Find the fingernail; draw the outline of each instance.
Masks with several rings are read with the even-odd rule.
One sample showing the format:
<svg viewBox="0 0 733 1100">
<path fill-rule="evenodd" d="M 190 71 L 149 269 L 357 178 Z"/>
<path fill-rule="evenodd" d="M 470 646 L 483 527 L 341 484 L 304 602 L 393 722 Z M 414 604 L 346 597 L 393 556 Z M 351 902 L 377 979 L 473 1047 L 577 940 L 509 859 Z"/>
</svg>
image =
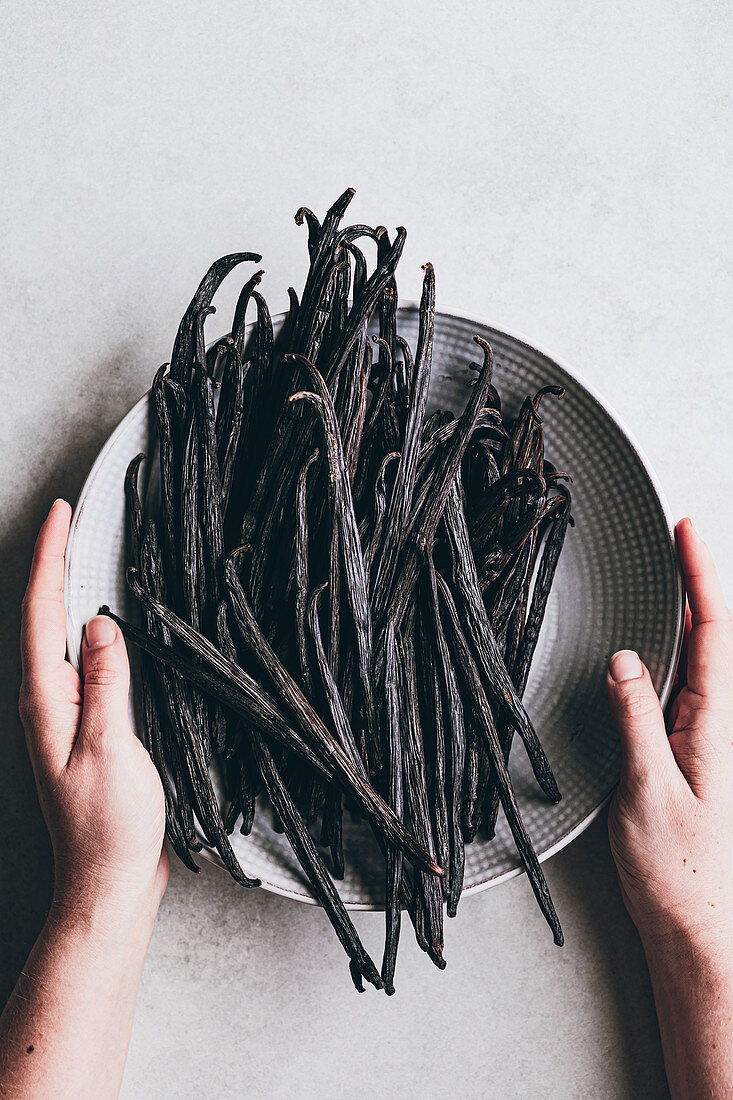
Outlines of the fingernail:
<svg viewBox="0 0 733 1100">
<path fill-rule="evenodd" d="M 89 620 L 86 625 L 85 632 L 85 641 L 88 648 L 93 649 L 101 648 L 112 644 L 116 639 L 117 629 L 113 621 L 109 618 L 105 616 L 97 616 Z"/>
<path fill-rule="evenodd" d="M 643 668 L 639 657 L 636 652 L 629 650 L 622 650 L 615 653 L 611 658 L 609 664 L 609 671 L 614 682 L 618 683 L 639 678 L 643 675 Z"/>
</svg>

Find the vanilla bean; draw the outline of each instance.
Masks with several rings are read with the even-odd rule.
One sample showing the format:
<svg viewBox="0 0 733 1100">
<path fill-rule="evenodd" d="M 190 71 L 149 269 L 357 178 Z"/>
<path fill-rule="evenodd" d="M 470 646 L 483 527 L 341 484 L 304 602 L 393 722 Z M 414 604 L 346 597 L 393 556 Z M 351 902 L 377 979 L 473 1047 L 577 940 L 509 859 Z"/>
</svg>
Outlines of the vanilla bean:
<svg viewBox="0 0 733 1100">
<path fill-rule="evenodd" d="M 560 947 L 564 941 L 562 930 L 540 865 L 520 813 L 491 715 L 490 705 L 484 691 L 480 675 L 469 646 L 461 628 L 456 606 L 447 584 L 438 572 L 436 578 L 442 604 L 445 609 L 455 653 L 455 657 L 475 701 L 475 712 L 485 739 L 499 790 L 500 799 L 514 838 L 519 854 L 540 907 L 553 933 L 555 943 Z"/>
<path fill-rule="evenodd" d="M 137 489 L 144 456 L 133 459 L 126 476 L 128 582 L 139 603 L 145 629 L 112 616 L 136 651 L 134 697 L 142 737 L 163 782 L 168 840 L 191 870 L 205 839 L 243 886 L 258 884 L 240 869 L 228 839 L 239 820 L 245 836 L 252 831 L 259 794 L 270 796 L 273 830 L 283 834 L 346 950 L 354 986 L 363 991 L 365 980 L 392 994 L 403 907 L 407 910 L 419 947 L 443 968 L 443 900 L 454 917 L 463 889 L 467 844 L 482 826 L 491 837 L 501 800 L 534 891 L 559 943 L 563 936 L 516 802 L 506 768 L 513 735 L 519 733 L 540 786 L 553 801 L 561 797 L 549 763 L 521 700 L 570 516 L 569 477 L 545 458 L 542 404 L 547 395 L 564 396 L 561 385 L 542 385 L 510 418 L 493 383 L 493 353 L 487 341 L 474 337 L 484 354 L 462 411 L 427 410 L 436 332 L 434 272 L 425 264 L 414 351 L 402 333 L 396 271 L 406 241 L 405 229 L 342 223 L 355 191 L 348 187 L 321 218 L 306 206 L 298 210 L 295 223 L 307 225 L 309 266 L 301 294 L 289 287 L 289 311 L 281 326 L 273 325 L 258 269 L 243 283 L 228 334 L 206 347 L 205 327 L 217 289 L 233 268 L 260 255 L 236 253 L 215 261 L 201 281 L 178 327 L 170 361 L 154 374 L 150 405 L 151 446 L 142 501 Z M 367 821 L 385 861 L 386 917 L 381 977 L 359 940 L 313 838 L 329 849 L 334 877 L 345 874 L 343 812 Z M 210 771 L 224 776 L 221 805 Z"/>
</svg>

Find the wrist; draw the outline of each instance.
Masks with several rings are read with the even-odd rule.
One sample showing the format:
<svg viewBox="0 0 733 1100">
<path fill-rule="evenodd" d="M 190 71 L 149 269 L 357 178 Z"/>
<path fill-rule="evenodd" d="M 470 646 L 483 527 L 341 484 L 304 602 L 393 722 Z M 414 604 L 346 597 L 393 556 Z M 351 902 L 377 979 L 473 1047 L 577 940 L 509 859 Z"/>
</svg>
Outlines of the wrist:
<svg viewBox="0 0 733 1100">
<path fill-rule="evenodd" d="M 678 919 L 666 919 L 638 928 L 649 967 L 651 972 L 672 981 L 679 977 L 689 976 L 691 971 L 706 971 L 723 969 L 733 977 L 733 904 L 717 905 L 711 915 L 696 919 L 690 916 Z"/>
<path fill-rule="evenodd" d="M 63 926 L 65 930 L 80 930 L 102 944 L 111 940 L 117 943 L 143 941 L 147 944 L 151 937 L 163 890 L 155 879 L 147 883 L 132 883 L 86 874 L 83 880 L 57 875 L 49 918 Z"/>
<path fill-rule="evenodd" d="M 72 941 L 85 944 L 85 949 L 110 960 L 118 955 L 144 958 L 152 936 L 156 916 L 145 910 L 125 909 L 95 901 L 91 903 L 74 902 L 65 897 L 54 897 L 45 928 L 68 943 Z"/>
</svg>

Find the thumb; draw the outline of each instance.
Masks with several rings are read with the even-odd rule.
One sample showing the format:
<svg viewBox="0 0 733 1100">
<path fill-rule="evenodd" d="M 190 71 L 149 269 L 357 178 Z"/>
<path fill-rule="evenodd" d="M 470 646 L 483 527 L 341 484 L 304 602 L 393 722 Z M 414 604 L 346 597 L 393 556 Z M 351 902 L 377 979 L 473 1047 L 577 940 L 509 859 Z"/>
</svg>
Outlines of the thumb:
<svg viewBox="0 0 733 1100">
<path fill-rule="evenodd" d="M 654 778 L 669 776 L 672 768 L 677 769 L 666 731 L 663 713 L 648 671 L 634 651 L 622 649 L 610 658 L 607 676 L 607 689 L 611 712 L 619 734 L 622 748 L 622 785 L 631 788 L 646 784 Z"/>
<path fill-rule="evenodd" d="M 93 618 L 87 623 L 82 644 L 83 690 L 83 708 L 79 738 L 99 737 L 108 731 L 124 730 L 128 724 L 129 665 L 125 643 L 119 628 L 110 618 L 101 615 Z"/>
</svg>

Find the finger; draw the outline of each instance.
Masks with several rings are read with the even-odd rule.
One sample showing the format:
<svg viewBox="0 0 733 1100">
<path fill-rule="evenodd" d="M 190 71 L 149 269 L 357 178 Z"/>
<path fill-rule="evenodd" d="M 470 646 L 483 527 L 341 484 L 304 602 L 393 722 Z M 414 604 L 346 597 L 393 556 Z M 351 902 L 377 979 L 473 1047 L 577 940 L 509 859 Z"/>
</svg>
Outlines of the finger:
<svg viewBox="0 0 733 1100">
<path fill-rule="evenodd" d="M 109 735 L 132 736 L 128 718 L 129 665 L 125 643 L 120 630 L 112 620 L 105 616 L 97 616 L 87 623 L 82 644 L 83 688 L 83 709 L 77 746 L 83 749 L 84 745 Z"/>
<path fill-rule="evenodd" d="M 37 779 L 48 773 L 57 774 L 68 762 L 78 731 L 81 708 L 81 684 L 79 676 L 69 662 L 63 662 L 42 682 L 31 684 L 24 679 L 19 696 L 19 713 L 25 732 L 29 753 Z"/>
<path fill-rule="evenodd" d="M 685 518 L 678 523 L 675 530 L 678 554 L 687 589 L 687 596 L 690 607 L 693 627 L 709 622 L 729 623 L 730 617 L 723 592 L 710 551 L 695 529 L 690 518 Z"/>
<path fill-rule="evenodd" d="M 676 680 L 676 686 L 681 689 L 686 684 L 688 654 L 689 646 L 689 639 L 692 627 L 692 616 L 689 604 L 687 604 L 685 610 L 685 618 L 683 632 L 683 636 L 678 665 Z"/>
<path fill-rule="evenodd" d="M 688 518 L 678 524 L 676 529 L 678 552 L 687 590 L 691 619 L 691 628 L 687 641 L 686 664 L 686 683 L 692 692 L 709 700 L 727 696 L 733 658 L 731 643 L 730 616 L 710 552 Z"/>
<path fill-rule="evenodd" d="M 66 629 L 63 593 L 65 551 L 71 519 L 71 506 L 63 500 L 57 500 L 53 505 L 40 531 L 36 542 L 27 590 L 23 601 L 21 629 L 21 650 L 24 679 L 37 680 L 64 661 L 66 650 Z"/>
<path fill-rule="evenodd" d="M 679 772 L 667 737 L 662 710 L 648 671 L 634 651 L 623 650 L 614 654 L 609 663 L 607 678 L 607 688 L 611 712 L 618 731 L 622 749 L 622 784 L 631 789 L 646 785 L 657 779 L 668 780 L 674 777 L 679 778 Z"/>
</svg>

